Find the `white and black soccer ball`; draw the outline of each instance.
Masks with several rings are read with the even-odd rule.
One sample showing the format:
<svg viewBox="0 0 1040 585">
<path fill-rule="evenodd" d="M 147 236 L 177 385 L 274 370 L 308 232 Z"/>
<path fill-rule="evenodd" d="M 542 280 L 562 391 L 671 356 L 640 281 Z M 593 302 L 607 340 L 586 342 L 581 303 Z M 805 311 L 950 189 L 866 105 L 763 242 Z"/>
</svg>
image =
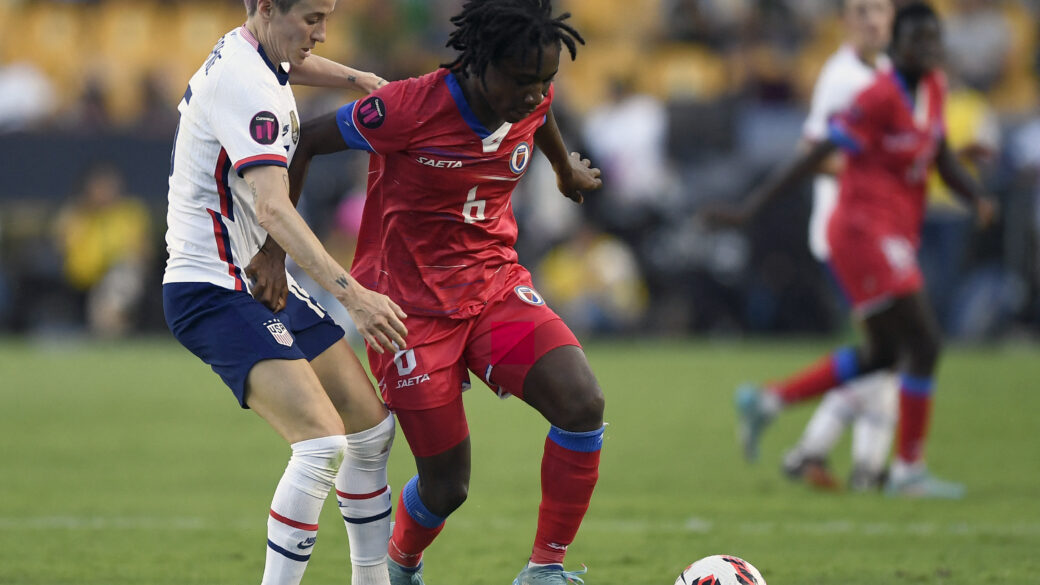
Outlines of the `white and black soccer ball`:
<svg viewBox="0 0 1040 585">
<path fill-rule="evenodd" d="M 767 585 L 761 574 L 753 565 L 738 557 L 731 555 L 713 555 L 701 559 L 689 565 L 679 576 L 675 581 L 675 585 Z"/>
</svg>

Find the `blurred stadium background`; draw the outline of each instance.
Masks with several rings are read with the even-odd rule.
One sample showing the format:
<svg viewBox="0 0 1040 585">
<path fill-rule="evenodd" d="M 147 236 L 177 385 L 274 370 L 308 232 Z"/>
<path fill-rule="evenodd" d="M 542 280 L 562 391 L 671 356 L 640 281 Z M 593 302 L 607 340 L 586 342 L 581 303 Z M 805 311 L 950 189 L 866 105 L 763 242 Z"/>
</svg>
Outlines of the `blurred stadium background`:
<svg viewBox="0 0 1040 585">
<path fill-rule="evenodd" d="M 589 154 L 605 172 L 605 189 L 580 209 L 557 195 L 544 164 L 533 167 L 514 200 L 521 227 L 520 254 L 553 304 L 582 334 L 835 334 L 847 325 L 828 278 L 806 251 L 809 182 L 742 231 L 707 232 L 691 218 L 699 206 L 711 199 L 739 197 L 769 168 L 788 157 L 797 141 L 815 76 L 843 36 L 839 0 L 559 0 L 588 41 L 575 62 L 562 65 L 555 107 L 571 147 Z M 163 330 L 158 290 L 162 265 L 167 166 L 178 101 L 191 74 L 222 33 L 245 20 L 239 0 L 0 0 L 0 264 L 0 332 L 67 335 L 87 331 L 109 336 Z M 1035 337 L 1040 330 L 1037 182 L 1040 118 L 1038 95 L 1038 3 L 1015 0 L 937 0 L 946 21 L 950 76 L 957 80 L 949 117 L 960 146 L 983 145 L 988 156 L 977 166 L 982 178 L 1003 203 L 1004 217 L 997 228 L 980 234 L 940 188 L 933 191 L 922 261 L 948 337 L 974 339 Z M 392 79 L 423 73 L 451 56 L 442 45 L 460 0 L 341 0 L 320 53 Z M 363 185 L 363 156 L 319 160 L 312 172 L 302 211 L 331 250 L 348 262 Z M 357 96 L 298 89 L 302 117 L 314 116 Z M 86 205 L 91 190 L 102 204 Z"/>
</svg>

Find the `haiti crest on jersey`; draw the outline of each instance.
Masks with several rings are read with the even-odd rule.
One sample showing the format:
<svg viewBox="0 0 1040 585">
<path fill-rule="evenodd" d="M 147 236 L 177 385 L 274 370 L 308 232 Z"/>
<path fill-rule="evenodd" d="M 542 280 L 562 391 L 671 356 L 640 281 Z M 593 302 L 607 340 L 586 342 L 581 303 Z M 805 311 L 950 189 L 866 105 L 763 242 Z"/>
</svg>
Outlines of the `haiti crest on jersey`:
<svg viewBox="0 0 1040 585">
<path fill-rule="evenodd" d="M 513 173 L 518 175 L 523 173 L 528 165 L 531 157 L 531 147 L 525 142 L 520 142 L 513 150 L 510 157 L 510 168 Z"/>
<path fill-rule="evenodd" d="M 274 319 L 265 322 L 264 324 L 275 340 L 280 344 L 288 347 L 293 345 L 293 338 L 285 326 L 278 319 Z"/>
<path fill-rule="evenodd" d="M 525 285 L 515 286 L 514 291 L 519 298 L 530 305 L 540 306 L 545 304 L 544 300 L 537 291 L 530 287 Z"/>
</svg>

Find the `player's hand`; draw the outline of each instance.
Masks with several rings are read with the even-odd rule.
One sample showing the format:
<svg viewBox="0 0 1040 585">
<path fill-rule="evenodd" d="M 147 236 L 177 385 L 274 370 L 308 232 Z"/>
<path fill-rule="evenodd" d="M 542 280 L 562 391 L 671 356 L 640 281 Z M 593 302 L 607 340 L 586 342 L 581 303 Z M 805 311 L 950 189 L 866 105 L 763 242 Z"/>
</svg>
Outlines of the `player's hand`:
<svg viewBox="0 0 1040 585">
<path fill-rule="evenodd" d="M 276 246 L 271 247 L 265 244 L 251 260 L 245 269 L 245 274 L 252 281 L 251 292 L 253 297 L 274 312 L 278 312 L 284 309 L 286 305 L 288 290 L 285 268 L 285 252 Z"/>
<path fill-rule="evenodd" d="M 348 302 L 344 302 L 357 329 L 372 349 L 381 354 L 386 350 L 397 351 L 406 348 L 405 337 L 408 332 L 403 322 L 407 317 L 404 311 L 387 296 L 358 286 L 357 291 Z"/>
<path fill-rule="evenodd" d="M 980 229 L 985 229 L 993 225 L 996 220 L 999 216 L 999 208 L 996 200 L 990 197 L 981 197 L 976 202 L 976 223 Z"/>
<path fill-rule="evenodd" d="M 708 204 L 695 215 L 708 226 L 712 228 L 719 228 L 728 227 L 732 228 L 742 226 L 750 220 L 751 215 L 745 208 L 728 205 L 718 204 Z"/>
<path fill-rule="evenodd" d="M 578 203 L 583 203 L 584 191 L 599 189 L 602 185 L 600 168 L 592 167 L 590 159 L 580 157 L 579 153 L 572 151 L 564 168 L 557 169 L 557 185 L 561 193 L 568 198 Z"/>
</svg>

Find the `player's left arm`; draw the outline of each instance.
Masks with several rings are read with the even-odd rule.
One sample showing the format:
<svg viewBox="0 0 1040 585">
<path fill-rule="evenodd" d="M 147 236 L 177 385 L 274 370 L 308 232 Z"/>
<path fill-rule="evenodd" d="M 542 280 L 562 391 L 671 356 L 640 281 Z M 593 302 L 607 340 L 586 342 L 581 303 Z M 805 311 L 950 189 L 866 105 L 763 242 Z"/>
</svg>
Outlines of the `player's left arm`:
<svg viewBox="0 0 1040 585">
<path fill-rule="evenodd" d="M 546 114 L 546 121 L 534 134 L 535 146 L 545 154 L 557 176 L 557 185 L 562 194 L 574 201 L 579 203 L 583 202 L 583 192 L 600 188 L 602 184 L 600 169 L 592 166 L 590 160 L 575 152 L 568 152 L 550 106 Z"/>
<path fill-rule="evenodd" d="M 385 85 L 387 81 L 374 73 L 358 70 L 317 55 L 312 54 L 299 65 L 292 67 L 290 74 L 290 82 L 294 84 L 321 87 L 340 88 L 360 91 L 367 94 Z"/>
<path fill-rule="evenodd" d="M 981 184 L 970 174 L 949 146 L 945 137 L 940 144 L 936 159 L 936 167 L 943 181 L 969 205 L 975 209 L 978 226 L 983 228 L 987 227 L 995 220 L 998 210 L 996 200 L 988 194 Z"/>
</svg>

